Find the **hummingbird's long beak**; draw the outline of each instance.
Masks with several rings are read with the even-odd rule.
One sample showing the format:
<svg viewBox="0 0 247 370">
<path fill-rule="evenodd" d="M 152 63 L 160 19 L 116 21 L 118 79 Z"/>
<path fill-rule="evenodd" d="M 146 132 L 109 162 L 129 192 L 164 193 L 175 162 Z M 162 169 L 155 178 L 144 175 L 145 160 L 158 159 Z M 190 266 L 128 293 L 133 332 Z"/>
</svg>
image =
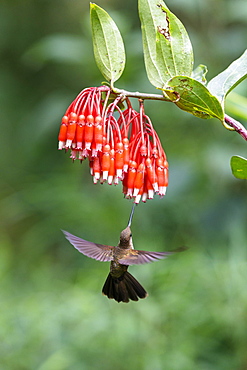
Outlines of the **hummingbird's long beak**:
<svg viewBox="0 0 247 370">
<path fill-rule="evenodd" d="M 130 215 L 127 227 L 130 227 L 132 222 L 132 219 L 134 214 L 136 203 L 133 203 L 133 204 Z"/>
</svg>

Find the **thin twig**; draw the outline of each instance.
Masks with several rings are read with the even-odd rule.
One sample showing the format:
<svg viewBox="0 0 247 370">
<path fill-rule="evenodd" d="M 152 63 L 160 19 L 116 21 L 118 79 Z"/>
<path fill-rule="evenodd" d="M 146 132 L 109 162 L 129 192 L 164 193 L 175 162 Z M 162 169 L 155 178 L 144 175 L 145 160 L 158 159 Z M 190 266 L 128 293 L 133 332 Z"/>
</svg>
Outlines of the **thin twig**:
<svg viewBox="0 0 247 370">
<path fill-rule="evenodd" d="M 237 132 L 247 141 L 247 129 L 239 122 L 231 117 L 227 115 L 225 115 L 224 119 L 227 124 L 233 128 Z"/>
<path fill-rule="evenodd" d="M 112 91 L 117 94 L 120 94 L 127 97 L 131 97 L 140 99 L 145 100 L 159 100 L 171 102 L 171 100 L 167 98 L 164 97 L 164 95 L 158 94 L 152 94 L 136 92 L 132 92 L 121 89 L 115 88 L 117 87 L 112 87 Z"/>
</svg>

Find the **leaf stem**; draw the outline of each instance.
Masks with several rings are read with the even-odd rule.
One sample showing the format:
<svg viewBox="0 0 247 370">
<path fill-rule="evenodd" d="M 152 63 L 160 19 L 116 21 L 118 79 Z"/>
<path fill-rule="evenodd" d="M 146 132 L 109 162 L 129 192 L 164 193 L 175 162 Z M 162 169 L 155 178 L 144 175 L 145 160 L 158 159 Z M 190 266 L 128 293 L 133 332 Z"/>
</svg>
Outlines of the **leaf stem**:
<svg viewBox="0 0 247 370">
<path fill-rule="evenodd" d="M 247 129 L 239 122 L 231 117 L 227 115 L 225 115 L 224 118 L 225 122 L 230 126 L 238 133 L 247 141 Z"/>
<path fill-rule="evenodd" d="M 173 102 L 169 99 L 164 97 L 163 95 L 159 94 L 152 94 L 136 92 L 132 92 L 117 88 L 112 86 L 111 88 L 114 93 L 122 95 L 122 96 L 136 98 L 144 100 L 160 100 L 164 101 Z"/>
</svg>

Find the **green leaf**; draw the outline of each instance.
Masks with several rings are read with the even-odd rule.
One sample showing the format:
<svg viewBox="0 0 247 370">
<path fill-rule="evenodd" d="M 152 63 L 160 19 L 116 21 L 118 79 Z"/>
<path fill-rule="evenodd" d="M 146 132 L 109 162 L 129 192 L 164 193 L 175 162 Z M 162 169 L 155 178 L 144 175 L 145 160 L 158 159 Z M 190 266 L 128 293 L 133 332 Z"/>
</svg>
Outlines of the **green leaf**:
<svg viewBox="0 0 247 370">
<path fill-rule="evenodd" d="M 157 67 L 156 54 L 156 37 L 158 24 L 160 25 L 165 22 L 165 26 L 167 24 L 166 19 L 162 13 L 157 5 L 158 1 L 142 0 L 138 0 L 139 15 L 141 23 L 144 58 L 147 74 L 149 79 L 152 84 L 156 87 L 163 88 L 163 81 L 162 76 L 159 71 Z"/>
<path fill-rule="evenodd" d="M 90 6 L 91 26 L 92 30 L 93 44 L 95 59 L 98 67 L 105 78 L 112 83 L 119 79 L 124 69 L 125 65 L 125 53 L 123 41 L 120 32 L 117 27 L 115 23 L 105 10 L 104 10 L 95 4 L 91 2 Z"/>
<path fill-rule="evenodd" d="M 211 94 L 207 88 L 203 84 L 196 80 L 189 77 L 183 76 L 177 76 L 168 81 L 169 88 L 164 89 L 164 93 L 172 98 L 174 97 L 174 92 L 179 95 L 179 100 L 174 102 L 179 108 L 188 112 L 198 117 L 207 119 L 213 117 L 218 118 L 222 123 L 224 119 L 224 115 L 223 110 L 217 98 Z"/>
<path fill-rule="evenodd" d="M 166 6 L 162 0 L 139 0 L 139 14 L 141 22 L 144 54 L 144 59 L 148 77 L 150 81 L 155 87 L 164 88 L 169 79 L 177 75 L 184 75 L 191 76 L 193 65 L 193 53 L 191 44 L 187 33 L 183 25 L 180 21 Z"/>
<path fill-rule="evenodd" d="M 247 97 L 245 97 L 233 91 L 227 98 L 226 101 L 226 109 L 230 116 L 234 116 L 238 118 L 236 119 L 247 121 Z"/>
<path fill-rule="evenodd" d="M 243 179 L 247 179 L 247 159 L 244 158 L 240 156 L 233 156 L 231 159 L 231 169 L 233 174 L 236 178 Z"/>
<path fill-rule="evenodd" d="M 195 69 L 192 74 L 192 78 L 204 84 L 206 84 L 207 80 L 206 79 L 206 75 L 208 71 L 207 67 L 205 65 L 199 64 Z"/>
<path fill-rule="evenodd" d="M 224 102 L 224 100 L 228 93 L 238 85 L 242 81 L 247 78 L 247 49 L 242 55 L 242 56 L 230 64 L 228 68 L 221 73 L 215 77 L 208 83 L 207 87 L 211 93 L 217 97 L 222 105 Z"/>
<path fill-rule="evenodd" d="M 180 75 L 191 76 L 193 67 L 193 53 L 191 43 L 187 33 L 183 25 L 177 17 L 166 7 L 161 6 L 161 9 L 166 18 L 166 27 L 158 26 L 157 33 L 157 41 L 156 45 L 157 59 L 157 64 L 159 69 L 165 77 L 162 81 L 167 82 L 171 78 L 175 76 Z"/>
</svg>

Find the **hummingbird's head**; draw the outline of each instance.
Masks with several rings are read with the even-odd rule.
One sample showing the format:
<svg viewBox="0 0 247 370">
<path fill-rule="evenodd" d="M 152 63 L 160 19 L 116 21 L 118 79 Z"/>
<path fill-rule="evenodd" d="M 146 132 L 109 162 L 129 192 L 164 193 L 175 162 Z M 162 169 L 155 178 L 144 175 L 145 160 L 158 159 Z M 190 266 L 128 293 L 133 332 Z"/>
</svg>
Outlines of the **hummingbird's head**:
<svg viewBox="0 0 247 370">
<path fill-rule="evenodd" d="M 123 247 L 128 247 L 132 246 L 132 235 L 130 227 L 129 226 L 123 230 L 120 235 L 120 245 Z"/>
</svg>

